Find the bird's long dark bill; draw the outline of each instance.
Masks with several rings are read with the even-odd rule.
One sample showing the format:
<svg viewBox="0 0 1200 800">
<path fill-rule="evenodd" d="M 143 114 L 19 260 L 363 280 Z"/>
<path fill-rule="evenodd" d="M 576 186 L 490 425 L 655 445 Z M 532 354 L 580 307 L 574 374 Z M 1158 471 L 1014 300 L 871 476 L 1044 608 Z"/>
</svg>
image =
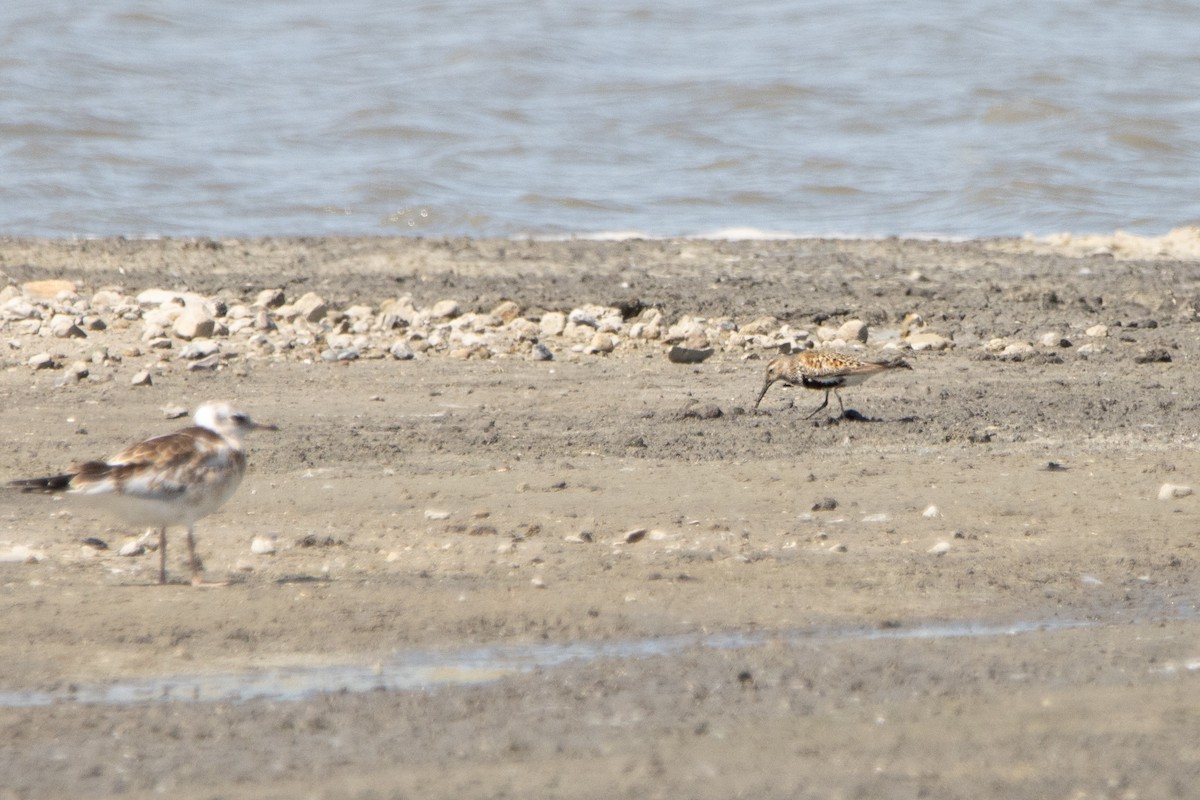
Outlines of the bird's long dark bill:
<svg viewBox="0 0 1200 800">
<path fill-rule="evenodd" d="M 758 396 L 754 404 L 753 408 L 757 409 L 761 401 L 770 387 L 774 381 L 768 379 L 765 383 Z"/>
</svg>

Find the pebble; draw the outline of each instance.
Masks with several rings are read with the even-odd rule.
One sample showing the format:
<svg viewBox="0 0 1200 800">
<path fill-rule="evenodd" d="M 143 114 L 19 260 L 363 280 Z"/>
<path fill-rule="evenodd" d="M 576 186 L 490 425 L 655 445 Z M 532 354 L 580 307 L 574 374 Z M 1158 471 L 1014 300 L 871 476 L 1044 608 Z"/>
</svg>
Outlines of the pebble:
<svg viewBox="0 0 1200 800">
<path fill-rule="evenodd" d="M 21 285 L 21 292 L 28 300 L 46 302 L 55 300 L 61 293 L 66 292 L 72 294 L 76 293 L 76 284 L 68 280 L 62 279 L 49 279 L 27 282 Z"/>
<path fill-rule="evenodd" d="M 436 302 L 429 311 L 430 318 L 435 320 L 452 318 L 458 316 L 460 311 L 460 307 L 457 301 L 450 299 L 446 299 Z"/>
<path fill-rule="evenodd" d="M 320 296 L 312 292 L 308 292 L 299 299 L 293 306 L 300 317 L 308 322 L 318 322 L 326 317 L 328 310 L 328 306 Z"/>
<path fill-rule="evenodd" d="M 28 360 L 27 364 L 37 370 L 55 368 L 57 365 L 51 355 L 43 352 L 33 356 Z"/>
<path fill-rule="evenodd" d="M 200 371 L 216 369 L 220 363 L 220 358 L 219 354 L 213 354 L 190 362 L 187 366 L 188 371 Z"/>
<path fill-rule="evenodd" d="M 667 354 L 668 360 L 673 363 L 688 364 L 692 364 L 701 363 L 711 356 L 714 352 L 713 348 L 699 349 L 677 345 L 670 348 Z"/>
<path fill-rule="evenodd" d="M 885 523 L 890 521 L 890 516 L 885 513 L 875 513 L 863 517 L 861 521 L 864 523 Z"/>
<path fill-rule="evenodd" d="M 1192 487 L 1184 485 L 1179 485 L 1168 483 L 1164 483 L 1160 488 L 1157 496 L 1159 500 L 1167 500 L 1185 497 L 1192 495 L 1194 491 Z"/>
<path fill-rule="evenodd" d="M 927 550 L 927 553 L 937 556 L 944 556 L 951 548 L 951 544 L 948 542 L 943 540 L 938 542 Z"/>
<path fill-rule="evenodd" d="M 75 318 L 64 314 L 56 314 L 50 319 L 49 328 L 51 335 L 57 338 L 86 338 L 86 334 L 76 323 Z"/>
<path fill-rule="evenodd" d="M 426 520 L 447 520 L 451 515 L 450 511 L 432 509 L 428 509 L 423 513 Z"/>
<path fill-rule="evenodd" d="M 394 342 L 389 348 L 388 353 L 394 358 L 398 360 L 410 360 L 415 358 L 415 353 L 412 347 L 406 340 L 401 339 Z"/>
<path fill-rule="evenodd" d="M 188 416 L 188 409 L 181 405 L 166 405 L 161 408 L 165 419 L 172 420 L 182 418 Z"/>
<path fill-rule="evenodd" d="M 853 319 L 844 323 L 837 329 L 836 338 L 840 339 L 846 342 L 858 342 L 863 344 L 867 343 L 869 336 L 869 327 L 867 323 L 861 320 Z"/>
<path fill-rule="evenodd" d="M 552 351 L 545 345 L 541 343 L 535 343 L 531 349 L 531 359 L 538 361 L 548 361 L 553 360 L 554 356 Z"/>
<path fill-rule="evenodd" d="M 258 555 L 267 555 L 276 553 L 276 543 L 277 535 L 268 535 L 264 536 L 256 536 L 251 540 L 250 549 L 251 553 Z"/>
<path fill-rule="evenodd" d="M 939 351 L 953 348 L 954 344 L 953 340 L 939 334 L 927 331 L 923 331 L 918 333 L 914 333 L 908 336 L 906 340 L 910 348 L 915 351 L 922 351 L 926 350 Z"/>
<path fill-rule="evenodd" d="M 119 549 L 117 555 L 125 557 L 134 557 L 143 555 L 146 551 L 145 542 L 140 539 L 131 539 L 125 542 Z"/>
<path fill-rule="evenodd" d="M 191 342 L 180 351 L 179 356 L 186 360 L 197 360 L 220 352 L 220 344 L 210 339 L 198 339 Z"/>
<path fill-rule="evenodd" d="M 211 337 L 216 329 L 216 322 L 205 309 L 197 305 L 187 307 L 175 317 L 172 326 L 173 333 L 179 338 L 186 340 L 191 340 L 204 337 Z"/>
<path fill-rule="evenodd" d="M 145 369 L 134 374 L 131 379 L 131 385 L 138 386 L 147 386 L 152 385 L 153 381 L 150 372 Z"/>
<path fill-rule="evenodd" d="M 645 528 L 636 528 L 626 532 L 622 537 L 621 541 L 627 544 L 630 544 L 638 542 L 645 538 L 649 530 Z"/>
<path fill-rule="evenodd" d="M 928 519 L 932 519 L 941 517 L 941 512 L 937 505 L 931 504 L 923 511 L 922 516 Z"/>
<path fill-rule="evenodd" d="M 540 335 L 547 338 L 562 335 L 565 329 L 567 320 L 566 315 L 560 312 L 549 312 L 542 315 L 539 324 Z"/>
<path fill-rule="evenodd" d="M 18 563 L 31 564 L 39 562 L 45 558 L 44 553 L 32 549 L 24 545 L 15 545 L 0 550 L 0 563 Z"/>
</svg>

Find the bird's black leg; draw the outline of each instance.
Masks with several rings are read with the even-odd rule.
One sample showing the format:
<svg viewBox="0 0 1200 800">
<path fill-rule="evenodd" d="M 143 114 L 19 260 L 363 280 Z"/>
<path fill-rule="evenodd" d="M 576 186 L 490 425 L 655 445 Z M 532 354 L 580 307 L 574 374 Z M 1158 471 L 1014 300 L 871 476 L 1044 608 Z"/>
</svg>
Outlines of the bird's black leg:
<svg viewBox="0 0 1200 800">
<path fill-rule="evenodd" d="M 809 419 L 815 415 L 823 409 L 827 407 L 830 390 L 826 389 L 825 397 L 821 405 L 820 405 L 809 414 L 804 419 Z M 840 397 L 839 400 L 840 403 Z"/>
<path fill-rule="evenodd" d="M 840 418 L 845 418 L 845 412 L 844 405 L 840 397 L 840 393 L 835 389 L 832 391 L 837 398 L 839 402 L 839 406 L 841 410 Z"/>
</svg>

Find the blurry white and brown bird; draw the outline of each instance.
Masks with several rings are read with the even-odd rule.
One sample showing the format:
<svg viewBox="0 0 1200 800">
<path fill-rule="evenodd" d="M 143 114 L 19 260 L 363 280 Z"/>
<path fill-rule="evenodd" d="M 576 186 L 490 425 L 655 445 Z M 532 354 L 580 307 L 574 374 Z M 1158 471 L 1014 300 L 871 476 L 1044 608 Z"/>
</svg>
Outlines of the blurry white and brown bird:
<svg viewBox="0 0 1200 800">
<path fill-rule="evenodd" d="M 11 481 L 9 485 L 27 492 L 63 493 L 106 509 L 133 524 L 159 529 L 159 583 L 166 583 L 166 529 L 173 525 L 185 525 L 193 585 L 201 585 L 202 564 L 195 551 L 194 523 L 217 510 L 234 494 L 247 468 L 242 438 L 255 429 L 275 430 L 276 426 L 254 422 L 248 415 L 221 401 L 201 405 L 194 414 L 192 426 L 139 442 L 106 459 L 79 463 L 60 475 Z"/>
<path fill-rule="evenodd" d="M 757 409 L 768 389 L 776 382 L 825 392 L 824 401 L 805 418 L 810 418 L 827 406 L 830 392 L 837 397 L 841 411 L 841 416 L 845 417 L 845 409 L 838 390 L 843 387 L 857 385 L 875 375 L 894 369 L 911 369 L 910 365 L 901 358 L 882 361 L 873 361 L 828 351 L 807 350 L 777 357 L 768 364 L 764 383 L 753 407 Z"/>
</svg>

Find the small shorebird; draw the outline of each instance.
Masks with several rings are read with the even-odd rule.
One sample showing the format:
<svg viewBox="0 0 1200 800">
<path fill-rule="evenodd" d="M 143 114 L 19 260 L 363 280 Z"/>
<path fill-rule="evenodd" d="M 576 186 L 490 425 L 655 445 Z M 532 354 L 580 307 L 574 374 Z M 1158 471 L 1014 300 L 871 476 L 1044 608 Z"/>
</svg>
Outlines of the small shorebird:
<svg viewBox="0 0 1200 800">
<path fill-rule="evenodd" d="M 781 381 L 786 385 L 798 385 L 808 389 L 825 391 L 824 402 L 804 418 L 810 418 L 827 406 L 830 391 L 836 395 L 844 418 L 845 410 L 837 390 L 843 387 L 856 385 L 877 374 L 892 369 L 911 369 L 910 365 L 902 359 L 875 362 L 826 351 L 807 350 L 777 357 L 768 364 L 764 384 L 754 405 L 756 409 L 769 388 L 774 382 Z"/>
<path fill-rule="evenodd" d="M 166 529 L 172 525 L 186 525 L 193 586 L 203 585 L 200 575 L 203 568 L 195 550 L 194 522 L 216 511 L 233 495 L 244 475 L 246 460 L 241 439 L 252 429 L 276 430 L 275 426 L 253 422 L 248 415 L 221 401 L 201 405 L 195 413 L 192 426 L 134 444 L 109 458 L 73 465 L 71 471 L 52 476 L 11 481 L 9 485 L 27 492 L 64 493 L 99 505 L 132 523 L 159 529 L 160 584 L 166 582 Z"/>
</svg>

